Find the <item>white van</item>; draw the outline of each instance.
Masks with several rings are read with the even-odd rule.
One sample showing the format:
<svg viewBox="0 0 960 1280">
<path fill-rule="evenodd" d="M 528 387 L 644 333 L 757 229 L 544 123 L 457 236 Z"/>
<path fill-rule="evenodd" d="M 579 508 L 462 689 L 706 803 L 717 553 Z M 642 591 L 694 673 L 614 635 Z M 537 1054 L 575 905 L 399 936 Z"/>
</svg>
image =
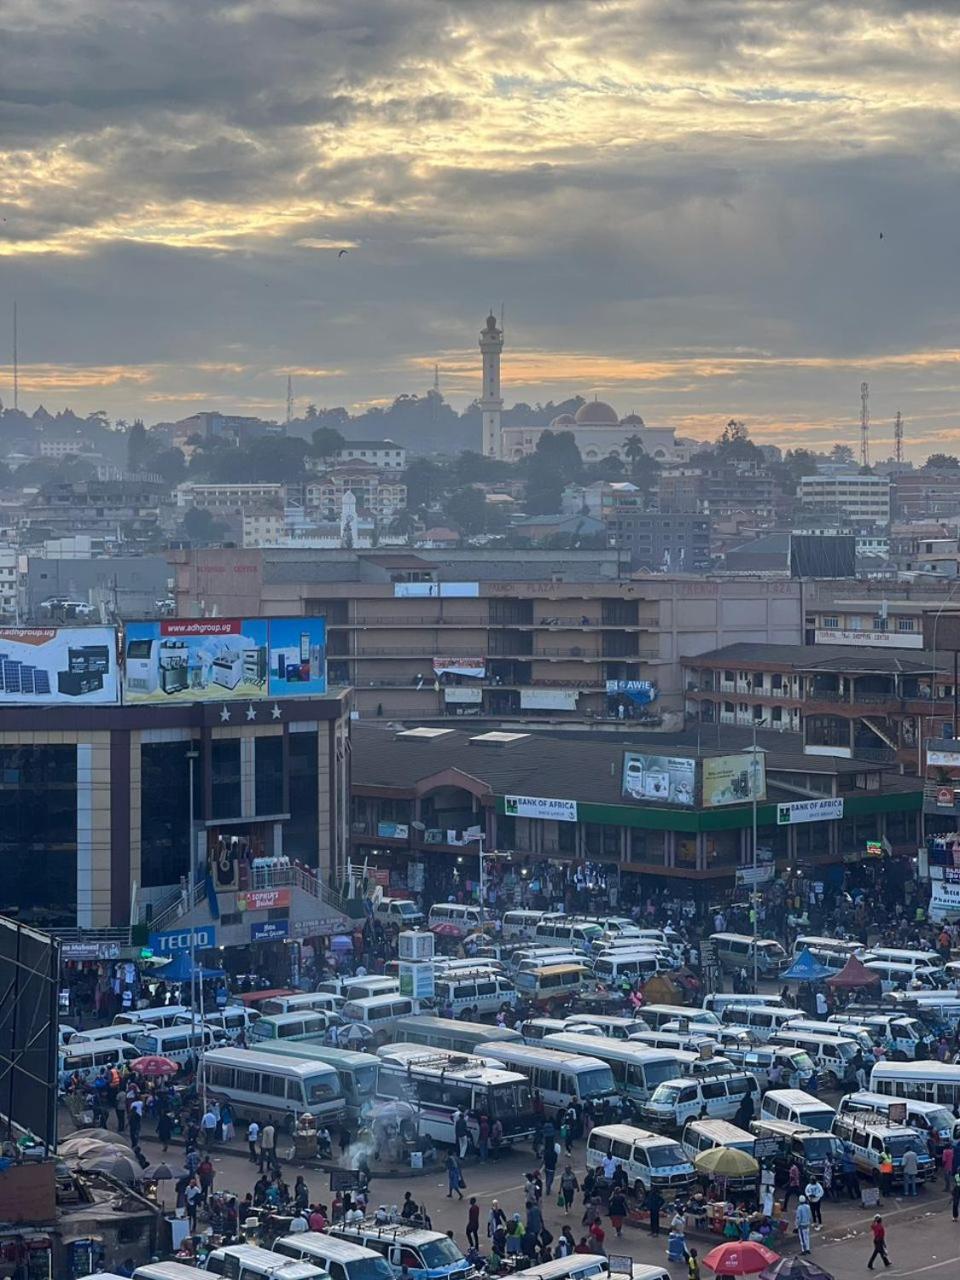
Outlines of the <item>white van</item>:
<svg viewBox="0 0 960 1280">
<path fill-rule="evenodd" d="M 654 1187 L 666 1193 L 668 1188 L 673 1192 L 691 1187 L 696 1176 L 692 1161 L 674 1140 L 631 1125 L 613 1124 L 596 1126 L 592 1129 L 587 1141 L 585 1161 L 587 1169 L 599 1169 L 608 1155 L 618 1161 L 626 1174 L 634 1194 L 639 1198 Z"/>
<path fill-rule="evenodd" d="M 161 1027 L 168 1027 L 173 1025 L 186 1014 L 188 1022 L 194 1014 L 190 1007 L 183 1005 L 165 1005 L 143 1009 L 130 1010 L 117 1014 L 113 1020 L 115 1025 L 135 1025 Z"/>
<path fill-rule="evenodd" d="M 382 994 L 394 993 L 399 991 L 399 977 L 374 976 L 358 977 L 354 976 L 343 980 L 342 994 L 345 1000 L 353 1000 L 366 998 Z"/>
<path fill-rule="evenodd" d="M 870 1072 L 870 1091 L 900 1099 L 911 1098 L 940 1104 L 952 1108 L 960 1103 L 960 1064 L 941 1063 L 936 1061 L 900 1062 L 881 1061 L 876 1063 Z"/>
<path fill-rule="evenodd" d="M 697 1053 L 707 1050 L 712 1054 L 720 1053 L 719 1043 L 704 1030 L 684 1033 L 673 1031 L 648 1031 L 635 1033 L 630 1038 L 631 1043 L 641 1044 L 653 1048 L 682 1050 Z"/>
<path fill-rule="evenodd" d="M 675 966 L 650 950 L 617 949 L 603 952 L 593 961 L 593 976 L 598 983 L 609 986 L 619 986 L 625 979 L 632 984 L 638 979 L 646 981 L 660 973 L 667 972 Z"/>
<path fill-rule="evenodd" d="M 950 1108 L 940 1104 L 864 1091 L 857 1091 L 843 1096 L 838 1106 L 838 1116 L 853 1112 L 864 1112 L 881 1116 L 889 1121 L 891 1107 L 904 1108 L 907 1124 L 923 1133 L 925 1137 L 933 1138 L 936 1147 L 955 1141 L 960 1133 L 960 1120 L 955 1119 Z"/>
<path fill-rule="evenodd" d="M 760 1110 L 760 1119 L 781 1120 L 827 1133 L 831 1132 L 833 1121 L 836 1115 L 835 1109 L 812 1095 L 801 1090 L 791 1089 L 768 1090 L 763 1097 Z"/>
<path fill-rule="evenodd" d="M 93 1081 L 100 1073 L 101 1069 L 118 1066 L 122 1063 L 132 1061 L 141 1056 L 138 1049 L 122 1040 L 108 1040 L 91 1041 L 88 1046 L 82 1043 L 72 1044 L 59 1052 L 58 1065 L 61 1087 L 65 1088 L 71 1076 L 77 1071 L 85 1082 Z"/>
<path fill-rule="evenodd" d="M 796 1031 L 791 1023 L 770 1037 L 768 1043 L 788 1046 L 804 1050 L 814 1062 L 821 1079 L 828 1088 L 839 1089 L 854 1079 L 853 1063 L 859 1047 L 856 1041 L 841 1034 L 830 1035 L 819 1032 Z"/>
<path fill-rule="evenodd" d="M 450 1008 L 455 1018 L 468 1011 L 475 1020 L 481 1014 L 498 1012 L 504 1004 L 511 1006 L 517 1001 L 517 990 L 510 981 L 491 972 L 475 970 L 436 977 L 434 999 L 438 1010 Z"/>
<path fill-rule="evenodd" d="M 818 1020 L 801 1018 L 790 1024 L 790 1031 L 819 1033 L 834 1037 L 838 1035 L 852 1040 L 856 1043 L 868 1064 L 872 1064 L 875 1056 L 875 1042 L 868 1027 L 862 1024 L 850 1023 L 841 1025 L 827 1020 Z"/>
<path fill-rule="evenodd" d="M 631 1017 L 620 1015 L 592 1014 L 574 1014 L 565 1019 L 561 1029 L 590 1034 L 595 1030 L 608 1038 L 620 1040 L 627 1040 L 637 1033 L 648 1029 L 645 1021 L 638 1017 Z"/>
<path fill-rule="evenodd" d="M 693 1079 L 683 1078 L 670 1080 L 658 1086 L 649 1100 L 640 1106 L 640 1115 L 654 1127 L 681 1130 L 688 1120 L 704 1118 L 734 1119 L 745 1096 L 752 1097 L 755 1110 L 761 1096 L 757 1080 L 749 1072 L 736 1070 L 718 1074 L 702 1074 Z"/>
<path fill-rule="evenodd" d="M 593 941 L 602 936 L 603 929 L 596 923 L 572 919 L 568 917 L 542 917 L 534 931 L 534 940 L 538 942 L 567 944 L 580 952 L 591 952 Z"/>
<path fill-rule="evenodd" d="M 329 1231 L 332 1236 L 358 1244 L 375 1252 L 387 1260 L 395 1277 L 408 1276 L 413 1280 L 466 1280 L 475 1275 L 475 1270 L 454 1240 L 441 1232 L 398 1224 L 379 1224 L 371 1217 L 351 1224 L 339 1223 L 331 1225 Z M 606 1268 L 606 1258 L 600 1258 L 601 1265 Z"/>
<path fill-rule="evenodd" d="M 836 1117 L 833 1126 L 833 1133 L 844 1142 L 846 1150 L 851 1152 L 858 1172 L 878 1178 L 884 1153 L 888 1152 L 892 1158 L 894 1183 L 903 1183 L 903 1157 L 908 1149 L 916 1153 L 918 1167 L 917 1180 L 921 1183 L 936 1177 L 936 1165 L 929 1153 L 926 1139 L 910 1126 L 890 1123 L 881 1116 L 862 1112 L 848 1112 Z"/>
<path fill-rule="evenodd" d="M 511 910 L 504 912 L 501 923 L 501 936 L 504 943 L 528 940 L 532 940 L 535 935 L 536 926 L 540 922 L 543 912 L 528 910 Z"/>
<path fill-rule="evenodd" d="M 582 964 L 549 964 L 537 969 L 518 972 L 515 979 L 516 990 L 526 1001 L 551 1010 L 563 1005 L 573 996 L 579 994 L 583 987 L 586 970 Z"/>
<path fill-rule="evenodd" d="M 816 1066 L 808 1053 L 801 1049 L 778 1044 L 772 1041 L 762 1046 L 751 1046 L 745 1049 L 734 1048 L 721 1043 L 721 1053 L 736 1065 L 751 1072 L 764 1090 L 771 1086 L 771 1075 L 776 1067 L 779 1074 L 778 1087 L 804 1089 L 817 1082 L 818 1075 Z"/>
<path fill-rule="evenodd" d="M 720 1029 L 722 1020 L 714 1012 L 692 1006 L 682 1006 L 663 1004 L 642 1005 L 641 1016 L 651 1030 L 659 1030 L 667 1023 L 678 1019 L 681 1031 L 693 1026 Z"/>
<path fill-rule="evenodd" d="M 871 960 L 883 961 L 916 969 L 942 969 L 943 963 L 939 954 L 935 951 L 928 951 L 877 946 L 868 948 L 860 955 L 864 961 Z"/>
<path fill-rule="evenodd" d="M 202 1024 L 198 1024 L 195 1030 L 189 1025 L 178 1025 L 144 1031 L 135 1043 L 138 1054 L 143 1056 L 156 1055 L 168 1058 L 182 1065 L 195 1058 L 201 1050 L 206 1051 L 219 1046 L 225 1039 L 222 1033 Z"/>
<path fill-rule="evenodd" d="M 397 993 L 388 993 L 356 999 L 348 999 L 341 1011 L 342 1016 L 346 1022 L 354 1022 L 369 1028 L 372 1034 L 374 1045 L 382 1045 L 394 1036 L 397 1020 L 417 1013 L 417 1003 L 408 997 L 401 996 Z"/>
<path fill-rule="evenodd" d="M 417 906 L 415 902 L 409 899 L 382 897 L 377 901 L 375 908 L 375 916 L 381 923 L 394 926 L 403 930 L 416 928 L 425 922 L 424 914 Z"/>
<path fill-rule="evenodd" d="M 261 1011 L 250 1009 L 242 1005 L 228 1005 L 223 1008 L 205 1014 L 203 1020 L 205 1024 L 216 1030 L 222 1031 L 226 1040 L 235 1043 L 243 1033 L 246 1038 L 261 1015 Z M 181 1021 L 190 1022 L 188 1018 L 179 1021 L 174 1025 L 180 1025 Z"/>
<path fill-rule="evenodd" d="M 759 1042 L 766 1042 L 777 1032 L 785 1028 L 802 1015 L 798 1011 L 762 1005 L 736 1005 L 732 1004 L 725 1007 L 722 1014 L 722 1020 L 726 1025 L 741 1028 L 747 1031 Z"/>
<path fill-rule="evenodd" d="M 306 992 L 270 998 L 258 1005 L 260 1017 L 315 1010 L 327 1012 L 338 1012 L 344 1001 L 344 997 L 327 992 Z M 232 1012 L 232 1006 L 223 1012 Z"/>
<path fill-rule="evenodd" d="M 132 1045 L 145 1031 L 154 1029 L 153 1027 L 134 1024 L 125 1025 L 119 1023 L 80 1031 L 73 1030 L 68 1042 L 73 1049 L 92 1042 L 110 1040 L 122 1040 Z M 61 1026 L 61 1032 L 65 1029 Z"/>
<path fill-rule="evenodd" d="M 867 949 L 861 942 L 818 936 L 802 936 L 795 938 L 792 954 L 796 958 L 805 951 L 809 951 L 818 962 L 837 971 L 841 970 L 852 956 L 862 956 Z"/>
<path fill-rule="evenodd" d="M 325 1232 L 308 1231 L 303 1233 L 284 1236 L 274 1241 L 272 1247 L 275 1252 L 291 1258 L 311 1263 L 325 1271 L 332 1280 L 393 1280 L 393 1272 L 385 1258 L 379 1253 L 348 1241 L 338 1239 Z"/>
<path fill-rule="evenodd" d="M 545 1048 L 557 1049 L 600 1058 L 610 1065 L 620 1090 L 626 1096 L 641 1102 L 650 1097 L 660 1083 L 677 1077 L 686 1069 L 696 1055 L 650 1049 L 632 1042 L 580 1034 L 572 1031 L 546 1036 L 543 1043 Z"/>
<path fill-rule="evenodd" d="M 710 1119 L 690 1120 L 684 1127 L 680 1141 L 683 1153 L 694 1166 L 697 1157 L 706 1151 L 719 1147 L 724 1147 L 739 1150 L 754 1158 L 755 1153 L 755 1140 L 753 1135 L 725 1120 Z M 742 1178 L 726 1178 L 724 1182 L 734 1190 L 745 1189 L 755 1190 L 758 1175 L 752 1174 Z"/>
<path fill-rule="evenodd" d="M 723 1010 L 730 1005 L 742 1006 L 751 1005 L 760 1005 L 770 1008 L 786 1008 L 784 1001 L 778 994 L 742 994 L 726 992 L 716 992 L 705 995 L 702 1002 L 703 1010 L 722 1016 Z"/>
<path fill-rule="evenodd" d="M 931 968 L 883 960 L 865 959 L 864 964 L 867 969 L 879 976 L 883 993 L 898 990 L 909 990 L 916 986 L 932 990 L 945 985 L 947 980 L 942 968 Z"/>
<path fill-rule="evenodd" d="M 273 1251 L 250 1245 L 231 1245 L 216 1249 L 209 1253 L 205 1265 L 206 1272 L 234 1280 L 326 1280 L 326 1272 L 319 1266 L 290 1259 L 283 1259 Z"/>
<path fill-rule="evenodd" d="M 915 1058 L 918 1043 L 927 1037 L 927 1030 L 919 1020 L 903 1014 L 848 1014 L 830 1015 L 828 1022 L 836 1024 L 839 1034 L 846 1035 L 845 1027 L 849 1024 L 865 1028 L 877 1045 L 882 1045 L 888 1053 L 909 1059 Z"/>
<path fill-rule="evenodd" d="M 519 1029 L 524 1042 L 531 1045 L 536 1045 L 542 1042 L 546 1036 L 561 1033 L 567 1029 L 567 1018 L 558 1018 L 538 1017 L 523 1021 Z M 583 1034 L 593 1034 L 599 1036 L 603 1034 L 599 1029 L 593 1028 L 579 1027 L 578 1030 Z"/>
<path fill-rule="evenodd" d="M 482 924 L 480 907 L 468 904 L 452 903 L 435 903 L 430 908 L 428 918 L 428 926 L 432 929 L 439 924 L 451 924 L 456 926 L 464 933 L 468 933 L 478 930 Z"/>
<path fill-rule="evenodd" d="M 730 933 L 716 933 L 709 936 L 715 947 L 720 968 L 730 971 L 744 969 L 752 975 L 755 962 L 759 974 L 767 978 L 778 974 L 788 960 L 785 950 L 780 943 L 774 940 Z"/>
</svg>

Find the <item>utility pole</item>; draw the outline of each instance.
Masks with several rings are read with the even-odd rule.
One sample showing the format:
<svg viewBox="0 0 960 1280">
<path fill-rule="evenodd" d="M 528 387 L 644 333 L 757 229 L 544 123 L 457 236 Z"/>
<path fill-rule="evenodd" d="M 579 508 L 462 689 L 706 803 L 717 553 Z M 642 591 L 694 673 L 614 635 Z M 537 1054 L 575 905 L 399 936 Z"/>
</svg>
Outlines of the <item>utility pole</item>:
<svg viewBox="0 0 960 1280">
<path fill-rule="evenodd" d="M 293 402 L 292 375 L 288 375 L 287 379 L 286 398 L 286 423 L 289 425 L 293 417 Z"/>
<path fill-rule="evenodd" d="M 18 323 L 17 302 L 13 301 L 13 348 L 12 352 L 13 360 L 13 406 L 15 411 L 19 409 L 19 382 L 18 359 Z"/>
<path fill-rule="evenodd" d="M 861 384 L 860 444 L 860 466 L 869 468 L 869 425 L 870 421 L 869 410 L 869 384 L 865 380 Z"/>
</svg>

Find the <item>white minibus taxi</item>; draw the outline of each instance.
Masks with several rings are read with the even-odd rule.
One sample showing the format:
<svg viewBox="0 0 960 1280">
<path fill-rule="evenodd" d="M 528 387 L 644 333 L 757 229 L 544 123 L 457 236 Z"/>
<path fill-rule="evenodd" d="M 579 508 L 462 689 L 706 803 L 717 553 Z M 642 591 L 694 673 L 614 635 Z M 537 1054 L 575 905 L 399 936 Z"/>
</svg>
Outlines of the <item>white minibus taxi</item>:
<svg viewBox="0 0 960 1280">
<path fill-rule="evenodd" d="M 92 1042 L 108 1040 L 121 1040 L 133 1045 L 144 1032 L 154 1028 L 137 1024 L 113 1024 L 107 1026 L 92 1028 L 81 1031 L 74 1030 L 68 1042 L 73 1050 Z"/>
<path fill-rule="evenodd" d="M 59 1051 L 58 1056 L 59 1077 L 62 1088 L 66 1088 L 72 1075 L 77 1072 L 85 1083 L 97 1078 L 103 1068 L 111 1068 L 136 1059 L 142 1055 L 138 1049 L 124 1041 L 106 1039 L 86 1043 L 81 1042 L 69 1045 Z"/>
<path fill-rule="evenodd" d="M 890 1120 L 890 1107 L 905 1108 L 906 1124 L 923 1132 L 925 1136 L 932 1138 L 936 1146 L 941 1147 L 946 1143 L 955 1141 L 960 1131 L 960 1120 L 955 1119 L 951 1109 L 941 1104 L 864 1091 L 856 1091 L 842 1097 L 838 1106 L 838 1115 L 860 1112 L 877 1115 Z"/>
<path fill-rule="evenodd" d="M 600 1169 L 608 1155 L 617 1160 L 623 1169 L 635 1194 L 639 1198 L 655 1187 L 665 1193 L 669 1187 L 672 1192 L 690 1187 L 696 1176 L 691 1159 L 675 1140 L 632 1125 L 611 1124 L 595 1126 L 588 1137 L 585 1157 L 587 1169 Z"/>
<path fill-rule="evenodd" d="M 729 1006 L 761 1005 L 770 1008 L 786 1008 L 785 1001 L 777 994 L 745 994 L 716 992 L 707 994 L 702 1000 L 702 1009 L 721 1016 L 724 1009 Z"/>
<path fill-rule="evenodd" d="M 768 1043 L 798 1048 L 807 1053 L 814 1062 L 821 1080 L 830 1088 L 839 1089 L 854 1079 L 855 1071 L 853 1064 L 858 1052 L 858 1045 L 856 1041 L 843 1035 L 842 1029 L 838 1028 L 839 1034 L 828 1034 L 795 1030 L 792 1022 L 770 1037 Z"/>
<path fill-rule="evenodd" d="M 913 1098 L 946 1106 L 952 1109 L 960 1103 L 960 1064 L 941 1063 L 936 1061 L 899 1062 L 881 1061 L 873 1066 L 870 1076 L 870 1091 L 900 1099 Z"/>
<path fill-rule="evenodd" d="M 827 1133 L 831 1132 L 832 1125 L 836 1114 L 835 1109 L 812 1095 L 801 1090 L 791 1089 L 767 1090 L 762 1099 L 759 1118 L 764 1119 L 785 1121 Z"/>
<path fill-rule="evenodd" d="M 530 940 L 534 938 L 536 927 L 542 917 L 542 912 L 530 910 L 509 910 L 504 913 L 501 922 L 501 938 L 505 944 L 510 942 Z"/>
<path fill-rule="evenodd" d="M 146 1029 L 136 1040 L 137 1053 L 142 1056 L 155 1055 L 171 1059 L 182 1066 L 196 1057 L 201 1050 L 206 1051 L 226 1041 L 223 1033 L 200 1023 L 195 1029 L 187 1025 L 176 1025 L 164 1028 Z"/>
<path fill-rule="evenodd" d="M 368 1028 L 372 1035 L 373 1043 L 378 1046 L 394 1038 L 397 1020 L 413 1015 L 416 1011 L 416 1002 L 397 993 L 388 993 L 357 999 L 350 997 L 342 1007 L 341 1014 L 346 1023 L 353 1022 Z"/>
<path fill-rule="evenodd" d="M 344 997 L 327 992 L 305 992 L 292 995 L 273 997 L 264 1001 L 258 1006 L 260 1015 L 274 1015 L 315 1010 L 330 1012 L 338 1012 L 344 1001 Z"/>
<path fill-rule="evenodd" d="M 271 1250 L 249 1245 L 230 1245 L 215 1249 L 208 1254 L 205 1264 L 207 1273 L 223 1277 L 227 1280 L 326 1280 L 326 1272 L 320 1266 L 283 1257 Z"/>
<path fill-rule="evenodd" d="M 575 920 L 564 917 L 543 917 L 534 929 L 534 940 L 549 943 L 564 943 L 582 952 L 591 952 L 594 939 L 602 937 L 603 929 L 596 923 Z"/>
<path fill-rule="evenodd" d="M 632 984 L 638 979 L 646 981 L 660 973 L 667 972 L 675 967 L 674 963 L 665 961 L 662 957 L 650 950 L 636 950 L 623 948 L 600 953 L 593 962 L 593 976 L 598 983 L 611 986 L 619 986 L 625 979 Z"/>
<path fill-rule="evenodd" d="M 497 1013 L 504 1005 L 512 1006 L 516 1002 L 517 992 L 513 984 L 505 977 L 499 976 L 491 972 L 474 969 L 466 972 L 438 975 L 435 980 L 434 1002 L 439 1010 L 450 1009 L 454 1018 L 466 1013 L 475 1018 L 481 1014 Z"/>
<path fill-rule="evenodd" d="M 316 1119 L 318 1125 L 332 1125 L 340 1121 L 346 1113 L 346 1102 L 337 1070 L 327 1063 L 231 1047 L 212 1050 L 205 1055 L 206 1082 L 209 1096 L 220 1102 L 229 1101 L 237 1117 L 262 1123 L 272 1120 L 278 1128 L 292 1133 L 301 1114 L 308 1113 Z"/>
<path fill-rule="evenodd" d="M 730 1004 L 723 1009 L 722 1018 L 725 1024 L 747 1030 L 758 1042 L 766 1042 L 777 1032 L 784 1029 L 801 1016 L 799 1011 L 755 1004 L 741 1005 Z"/>
<path fill-rule="evenodd" d="M 393 1272 L 387 1260 L 379 1253 L 348 1241 L 338 1239 L 325 1232 L 308 1231 L 281 1237 L 273 1242 L 272 1248 L 275 1252 L 294 1259 L 308 1262 L 322 1269 L 333 1280 L 393 1280 Z"/>
<path fill-rule="evenodd" d="M 728 1070 L 715 1074 L 704 1073 L 692 1078 L 676 1078 L 659 1085 L 649 1100 L 640 1106 L 641 1116 L 655 1127 L 681 1130 L 688 1120 L 705 1118 L 734 1120 L 746 1096 L 751 1097 L 755 1110 L 760 1098 L 759 1085 L 753 1075 L 745 1071 Z"/>
<path fill-rule="evenodd" d="M 439 924 L 452 924 L 465 933 L 473 932 L 482 926 L 480 907 L 467 904 L 453 903 L 436 903 L 430 907 L 428 918 L 428 926 L 432 929 Z"/>
<path fill-rule="evenodd" d="M 801 935 L 795 939 L 793 947 L 793 956 L 797 957 L 805 951 L 809 951 L 822 965 L 840 971 L 852 956 L 861 956 L 866 949 L 861 942 L 817 936 Z"/>
<path fill-rule="evenodd" d="M 640 1101 L 650 1097 L 661 1082 L 681 1074 L 684 1067 L 683 1059 L 693 1057 L 669 1051 L 649 1049 L 629 1041 L 622 1041 L 565 1031 L 543 1038 L 544 1047 L 600 1058 L 610 1065 L 619 1088 L 630 1098 Z"/>
<path fill-rule="evenodd" d="M 714 1012 L 693 1006 L 683 1006 L 663 1004 L 650 1004 L 641 1007 L 640 1015 L 651 1030 L 659 1030 L 667 1023 L 678 1019 L 681 1031 L 693 1026 L 719 1029 L 722 1025 L 720 1017 Z"/>
<path fill-rule="evenodd" d="M 787 955 L 780 943 L 774 940 L 730 933 L 716 933 L 710 935 L 710 941 L 714 943 L 721 968 L 728 970 L 746 969 L 751 974 L 755 966 L 761 976 L 768 977 L 776 975 L 787 961 Z"/>
<path fill-rule="evenodd" d="M 865 968 L 879 976 L 882 993 L 898 990 L 905 991 L 918 987 L 933 990 L 946 985 L 947 979 L 942 968 L 923 967 L 880 959 L 868 959 L 864 960 Z"/>
<path fill-rule="evenodd" d="M 690 1120 L 683 1129 L 680 1143 L 686 1157 L 694 1164 L 698 1156 L 711 1149 L 722 1147 L 739 1150 L 753 1158 L 755 1150 L 755 1139 L 753 1135 L 726 1120 L 710 1119 Z M 755 1191 L 758 1176 L 754 1173 L 740 1178 L 725 1178 L 724 1182 L 729 1189 Z"/>
<path fill-rule="evenodd" d="M 185 1015 L 188 1021 L 194 1016 L 193 1011 L 188 1006 L 180 1005 L 165 1005 L 143 1009 L 129 1010 L 118 1014 L 113 1018 L 114 1025 L 135 1025 L 161 1027 L 168 1027 L 174 1025 Z"/>
<path fill-rule="evenodd" d="M 573 1014 L 565 1019 L 563 1029 L 579 1032 L 593 1033 L 590 1029 L 595 1029 L 601 1034 L 612 1039 L 627 1040 L 637 1033 L 648 1029 L 646 1022 L 640 1018 L 620 1015 L 592 1014 Z"/>
</svg>

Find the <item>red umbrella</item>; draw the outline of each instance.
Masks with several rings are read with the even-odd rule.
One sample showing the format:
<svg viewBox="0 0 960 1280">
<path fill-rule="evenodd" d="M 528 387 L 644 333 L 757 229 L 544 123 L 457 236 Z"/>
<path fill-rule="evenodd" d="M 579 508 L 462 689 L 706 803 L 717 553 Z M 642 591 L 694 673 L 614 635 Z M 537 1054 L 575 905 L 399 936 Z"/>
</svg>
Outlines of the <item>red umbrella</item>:
<svg viewBox="0 0 960 1280">
<path fill-rule="evenodd" d="M 763 1245 L 752 1241 L 733 1241 L 718 1245 L 701 1260 L 710 1269 L 718 1274 L 727 1275 L 742 1275 L 758 1273 L 766 1267 L 779 1261 L 779 1256 Z"/>
<path fill-rule="evenodd" d="M 158 1055 L 147 1055 L 134 1060 L 129 1064 L 132 1070 L 148 1077 L 158 1077 L 175 1074 L 179 1069 L 179 1064 L 166 1057 Z"/>
<path fill-rule="evenodd" d="M 463 931 L 457 924 L 450 922 L 444 922 L 431 927 L 431 931 L 438 937 L 443 938 L 459 938 L 463 936 Z"/>
</svg>

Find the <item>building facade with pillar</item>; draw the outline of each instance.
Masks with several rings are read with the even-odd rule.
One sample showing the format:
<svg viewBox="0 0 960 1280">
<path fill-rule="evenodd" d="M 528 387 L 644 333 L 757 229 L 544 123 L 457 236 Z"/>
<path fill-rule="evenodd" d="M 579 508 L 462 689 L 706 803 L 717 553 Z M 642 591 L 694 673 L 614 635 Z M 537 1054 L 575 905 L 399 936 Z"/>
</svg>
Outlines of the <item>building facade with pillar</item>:
<svg viewBox="0 0 960 1280">
<path fill-rule="evenodd" d="M 3 908 L 48 925 L 97 929 L 134 923 L 176 893 L 189 872 L 190 824 L 192 813 L 200 867 L 206 851 L 236 841 L 258 856 L 285 856 L 315 870 L 324 883 L 343 868 L 347 854 L 350 761 L 348 695 L 344 692 L 324 697 L 147 706 L 10 708 L 0 710 L 0 831 L 5 873 L 0 898 Z M 189 754 L 195 752 L 191 807 Z"/>
<path fill-rule="evenodd" d="M 354 863 L 366 861 L 394 891 L 421 891 L 430 902 L 469 890 L 479 882 L 477 833 L 483 832 L 487 856 L 501 856 L 529 883 L 539 882 L 548 863 L 572 877 L 587 867 L 635 895 L 652 887 L 680 888 L 705 901 L 742 890 L 753 878 L 753 815 L 751 803 L 704 803 L 703 765 L 717 759 L 743 762 L 750 736 L 731 730 L 720 746 L 704 747 L 694 730 L 677 735 L 647 733 L 516 731 L 447 729 L 437 724 L 397 731 L 355 724 L 351 841 Z M 885 875 L 913 876 L 923 792 L 922 782 L 863 760 L 807 756 L 781 734 L 759 734 L 766 767 L 766 796 L 757 806 L 759 882 L 842 880 L 847 871 L 856 872 L 879 849 Z M 631 796 L 624 789 L 628 760 L 633 768 L 639 762 L 655 791 L 670 770 L 694 779 L 681 804 Z"/>
<path fill-rule="evenodd" d="M 480 402 L 482 414 L 482 452 L 485 457 L 499 459 L 503 457 L 501 441 L 501 418 L 503 407 L 501 392 L 501 357 L 504 341 L 503 330 L 497 324 L 495 316 L 491 313 L 487 318 L 484 329 L 480 333 L 479 344 L 482 356 L 482 388 Z"/>
</svg>

